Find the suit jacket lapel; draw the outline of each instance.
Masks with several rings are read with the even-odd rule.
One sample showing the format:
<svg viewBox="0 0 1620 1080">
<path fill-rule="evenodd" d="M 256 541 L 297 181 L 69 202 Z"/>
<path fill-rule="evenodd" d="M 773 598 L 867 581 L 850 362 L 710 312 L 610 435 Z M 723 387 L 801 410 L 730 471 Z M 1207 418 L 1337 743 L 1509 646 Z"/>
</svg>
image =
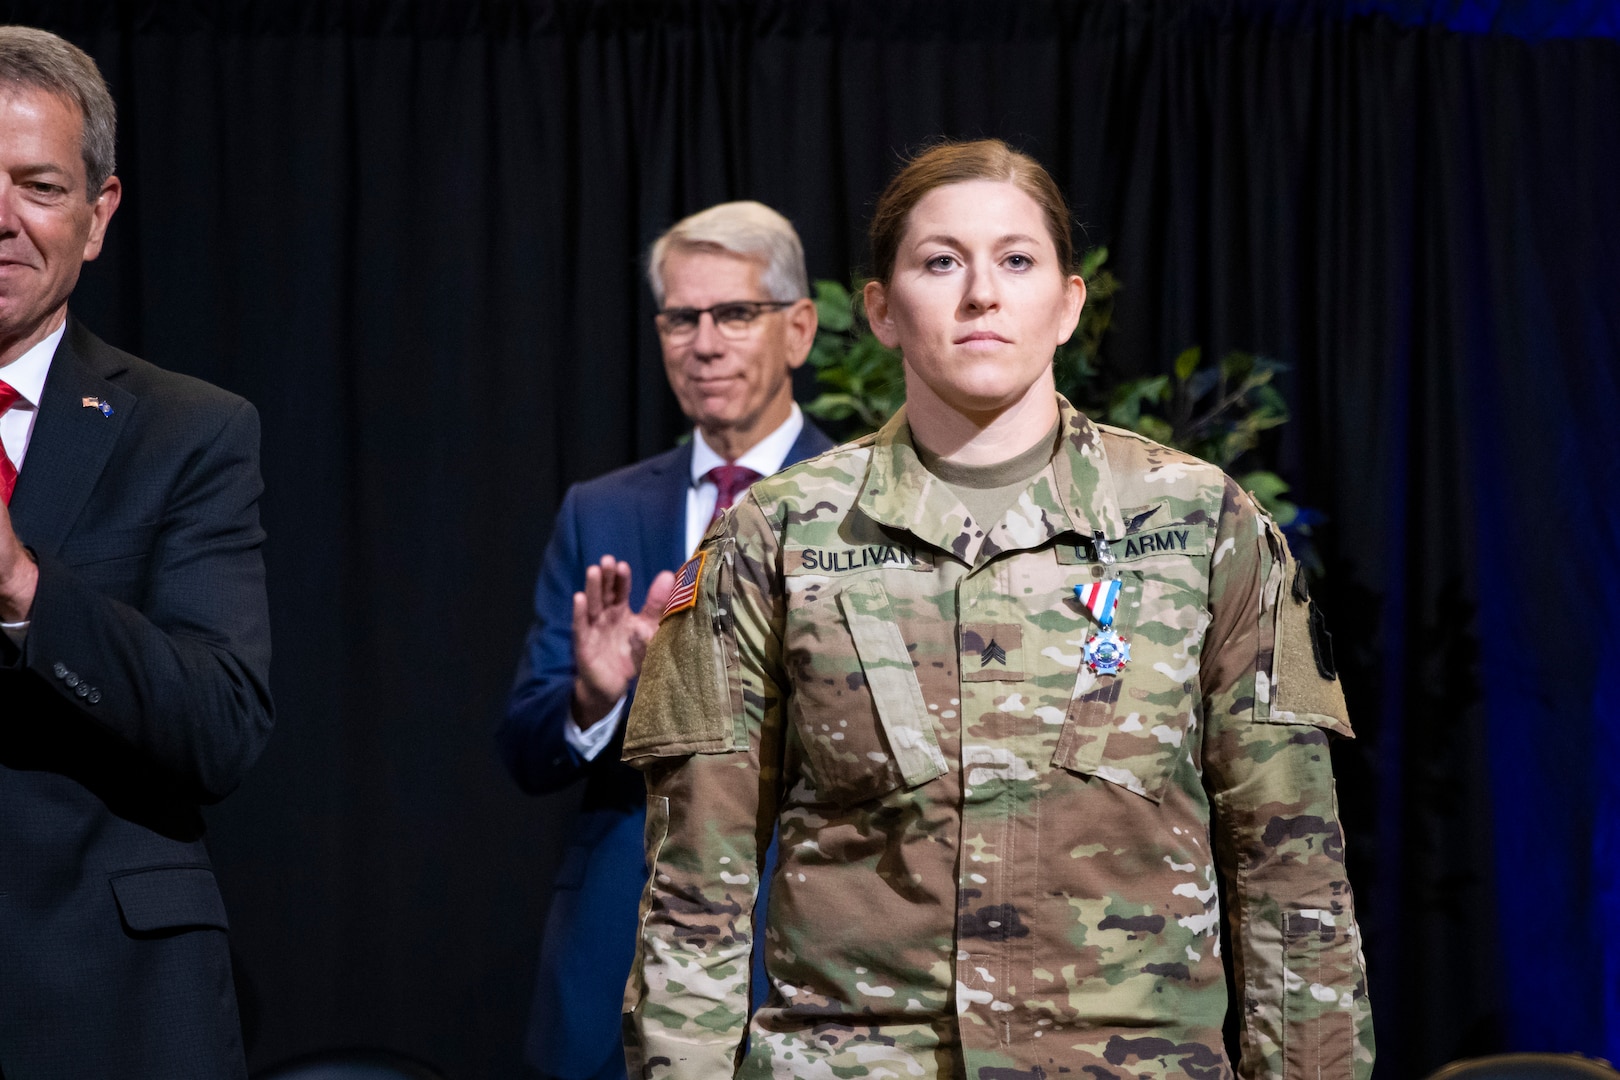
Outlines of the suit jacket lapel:
<svg viewBox="0 0 1620 1080">
<path fill-rule="evenodd" d="M 690 485 L 692 446 L 689 441 L 672 453 L 661 455 L 653 460 L 653 482 L 645 493 L 647 501 L 640 519 L 643 565 L 658 570 L 680 566 L 690 553 L 685 550 L 687 492 Z M 643 588 L 651 582 L 650 574 L 642 583 Z"/>
<path fill-rule="evenodd" d="M 55 555 L 82 511 L 136 405 L 137 397 L 107 380 L 125 367 L 115 352 L 100 347 L 100 342 L 72 322 L 54 356 L 10 508 L 15 530 L 25 544 Z M 83 404 L 87 397 L 109 402 L 111 415 Z"/>
<path fill-rule="evenodd" d="M 693 443 L 689 440 L 676 449 L 648 460 L 652 481 L 641 495 L 644 501 L 639 511 L 642 565 L 659 569 L 679 567 L 692 554 L 685 549 L 687 496 L 691 483 Z M 831 440 L 807 420 L 783 463 L 784 467 L 831 448 Z M 650 582 L 649 577 L 637 586 L 643 590 Z"/>
<path fill-rule="evenodd" d="M 789 451 L 783 463 L 784 468 L 817 455 L 831 448 L 835 444 L 807 418 L 799 434 Z"/>
</svg>

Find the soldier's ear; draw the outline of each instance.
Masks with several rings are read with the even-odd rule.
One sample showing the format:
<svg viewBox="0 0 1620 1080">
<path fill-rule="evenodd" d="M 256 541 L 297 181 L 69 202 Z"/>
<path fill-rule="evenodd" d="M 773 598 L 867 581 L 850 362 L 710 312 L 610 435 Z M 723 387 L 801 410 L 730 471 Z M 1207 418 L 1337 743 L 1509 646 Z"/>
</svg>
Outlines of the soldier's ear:
<svg viewBox="0 0 1620 1080">
<path fill-rule="evenodd" d="M 1083 279 L 1077 274 L 1068 275 L 1064 283 L 1064 299 L 1057 343 L 1058 347 L 1068 341 L 1077 327 L 1081 311 L 1086 299 L 1086 288 Z"/>
<path fill-rule="evenodd" d="M 898 348 L 899 341 L 890 311 L 886 290 L 881 282 L 874 280 L 866 282 L 863 292 L 863 301 L 867 320 L 875 335 L 883 345 L 891 349 Z"/>
</svg>

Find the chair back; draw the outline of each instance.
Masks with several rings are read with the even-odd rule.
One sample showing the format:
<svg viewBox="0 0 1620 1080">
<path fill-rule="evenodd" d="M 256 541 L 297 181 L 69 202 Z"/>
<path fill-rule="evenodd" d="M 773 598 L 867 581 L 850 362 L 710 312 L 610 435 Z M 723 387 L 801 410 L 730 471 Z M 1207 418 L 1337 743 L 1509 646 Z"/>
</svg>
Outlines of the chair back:
<svg viewBox="0 0 1620 1080">
<path fill-rule="evenodd" d="M 1577 1054 L 1549 1053 L 1507 1053 L 1459 1060 L 1443 1066 L 1431 1074 L 1426 1080 L 1620 1080 L 1620 1074 L 1606 1061 Z"/>
</svg>

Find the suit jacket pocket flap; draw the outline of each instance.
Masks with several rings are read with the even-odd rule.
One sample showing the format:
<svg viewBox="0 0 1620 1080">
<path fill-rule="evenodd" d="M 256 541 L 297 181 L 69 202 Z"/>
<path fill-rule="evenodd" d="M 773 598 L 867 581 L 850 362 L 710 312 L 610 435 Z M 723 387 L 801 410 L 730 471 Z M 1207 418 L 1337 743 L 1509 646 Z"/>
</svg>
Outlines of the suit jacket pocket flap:
<svg viewBox="0 0 1620 1080">
<path fill-rule="evenodd" d="M 110 882 L 125 925 L 133 932 L 148 932 L 200 926 L 228 929 L 224 907 L 213 871 L 204 867 L 176 867 L 155 868 L 124 873 L 111 878 Z"/>
</svg>

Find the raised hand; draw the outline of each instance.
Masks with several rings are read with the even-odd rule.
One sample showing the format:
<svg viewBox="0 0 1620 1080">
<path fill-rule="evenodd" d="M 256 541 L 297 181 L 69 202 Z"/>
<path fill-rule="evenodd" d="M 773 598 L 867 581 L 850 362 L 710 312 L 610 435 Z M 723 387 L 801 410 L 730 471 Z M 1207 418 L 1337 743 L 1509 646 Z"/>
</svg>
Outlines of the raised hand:
<svg viewBox="0 0 1620 1080">
<path fill-rule="evenodd" d="M 576 671 L 572 708 L 574 722 L 584 730 L 609 713 L 639 672 L 649 640 L 656 629 L 664 606 L 673 588 L 674 574 L 663 570 L 651 584 L 642 610 L 635 613 L 630 607 L 631 566 L 606 554 L 598 564 L 587 568 L 584 589 L 574 594 L 572 619 Z"/>
</svg>

